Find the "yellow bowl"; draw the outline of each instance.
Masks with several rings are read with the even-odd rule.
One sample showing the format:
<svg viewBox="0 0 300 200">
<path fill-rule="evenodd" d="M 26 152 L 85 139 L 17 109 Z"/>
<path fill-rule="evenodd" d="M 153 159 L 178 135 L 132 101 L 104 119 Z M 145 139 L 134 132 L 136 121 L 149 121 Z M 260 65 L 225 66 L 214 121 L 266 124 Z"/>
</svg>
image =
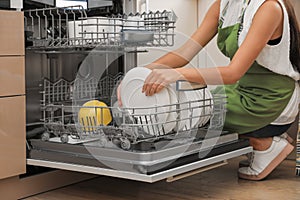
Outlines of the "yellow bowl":
<svg viewBox="0 0 300 200">
<path fill-rule="evenodd" d="M 106 104 L 97 100 L 93 100 L 86 102 L 83 106 L 79 111 L 78 115 L 78 119 L 80 123 L 84 128 L 86 130 L 90 131 L 95 130 L 95 126 L 105 125 L 105 126 L 109 124 L 112 120 L 112 117 L 109 109 Z M 89 108 L 84 108 L 87 107 Z"/>
</svg>

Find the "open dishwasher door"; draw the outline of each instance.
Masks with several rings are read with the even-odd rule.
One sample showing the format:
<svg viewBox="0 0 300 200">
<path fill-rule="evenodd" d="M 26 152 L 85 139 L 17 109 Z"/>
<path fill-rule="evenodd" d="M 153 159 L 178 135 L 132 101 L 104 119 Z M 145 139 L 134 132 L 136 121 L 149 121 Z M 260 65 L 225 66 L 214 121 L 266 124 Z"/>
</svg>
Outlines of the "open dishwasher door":
<svg viewBox="0 0 300 200">
<path fill-rule="evenodd" d="M 94 174 L 121 178 L 151 183 L 166 179 L 170 182 L 227 164 L 227 160 L 233 158 L 252 152 L 252 147 L 249 147 L 248 141 L 237 139 L 237 134 L 228 134 L 215 138 L 213 137 L 205 140 L 208 144 L 216 143 L 215 147 L 200 148 L 205 142 L 200 139 L 188 144 L 179 144 L 175 145 L 176 141 L 172 140 L 175 146 L 160 150 L 152 150 L 148 151 L 142 150 L 136 150 L 126 151 L 118 149 L 98 147 L 86 147 L 87 145 L 58 144 L 52 143 L 46 143 L 39 140 L 32 140 L 31 143 L 33 147 L 30 152 L 30 156 L 27 160 L 27 164 L 30 165 L 82 172 Z M 156 143 L 158 146 L 164 144 Z"/>
<path fill-rule="evenodd" d="M 124 73 L 136 65 L 137 46 L 172 46 L 174 42 L 175 17 L 173 12 L 168 11 L 106 17 L 88 17 L 82 7 L 76 6 L 67 8 L 48 8 L 25 11 L 25 24 L 27 36 L 26 68 L 27 116 L 27 129 L 37 126 L 40 134 L 36 134 L 33 128 L 32 135 L 27 134 L 28 150 L 27 164 L 37 166 L 96 174 L 122 178 L 153 183 L 165 179 L 172 181 L 226 164 L 226 160 L 251 152 L 248 141 L 239 139 L 237 134 L 233 134 L 222 130 L 226 111 L 226 96 L 222 94 L 208 95 L 206 86 L 198 87 L 192 84 L 178 83 L 174 94 L 178 96 L 181 92 L 198 91 L 202 98 L 171 103 L 154 107 L 130 108 L 119 108 L 116 104 L 116 88 Z M 96 105 L 86 105 L 90 100 L 100 102 Z M 167 116 L 171 115 L 176 116 L 160 121 L 162 115 Z M 86 110 L 91 110 L 88 115 L 82 117 L 81 112 L 86 113 Z M 170 128 L 170 123 L 175 126 Z"/>
</svg>

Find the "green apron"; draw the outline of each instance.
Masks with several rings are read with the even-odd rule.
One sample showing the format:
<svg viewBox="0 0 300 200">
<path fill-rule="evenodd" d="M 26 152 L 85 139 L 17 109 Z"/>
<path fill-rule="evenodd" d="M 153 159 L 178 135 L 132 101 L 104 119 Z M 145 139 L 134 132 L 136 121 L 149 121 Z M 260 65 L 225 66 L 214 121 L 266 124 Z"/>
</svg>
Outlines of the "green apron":
<svg viewBox="0 0 300 200">
<path fill-rule="evenodd" d="M 241 134 L 248 133 L 268 125 L 278 118 L 287 105 L 293 93 L 295 86 L 295 82 L 292 78 L 283 75 L 277 74 L 260 65 L 255 61 L 244 76 L 235 84 L 225 86 L 225 91 L 228 98 L 227 110 L 224 129 Z M 238 44 L 238 36 L 242 21 L 232 26 L 222 28 L 223 21 L 220 21 L 218 31 L 218 38 L 217 40 L 218 46 L 224 55 L 232 59 L 239 47 Z M 241 17 L 243 18 L 244 12 L 243 10 Z"/>
</svg>

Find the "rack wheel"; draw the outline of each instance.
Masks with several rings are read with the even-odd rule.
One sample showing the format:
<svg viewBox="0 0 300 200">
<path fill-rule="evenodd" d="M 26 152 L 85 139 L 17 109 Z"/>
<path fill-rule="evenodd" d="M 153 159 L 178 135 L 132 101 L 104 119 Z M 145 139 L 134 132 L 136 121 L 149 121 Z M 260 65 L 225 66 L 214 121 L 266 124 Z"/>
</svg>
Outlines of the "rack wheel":
<svg viewBox="0 0 300 200">
<path fill-rule="evenodd" d="M 50 134 L 48 132 L 44 132 L 41 137 L 41 140 L 45 142 L 45 141 L 49 141 L 50 137 Z"/>
<path fill-rule="evenodd" d="M 126 138 L 121 138 L 120 141 L 121 148 L 124 150 L 130 150 L 131 148 L 131 142 Z"/>
<path fill-rule="evenodd" d="M 63 134 L 63 136 L 62 134 L 60 138 L 62 143 L 68 143 L 69 139 L 68 135 L 67 134 Z"/>
<path fill-rule="evenodd" d="M 140 165 L 138 165 L 134 166 L 135 169 L 142 174 L 147 174 L 147 170 L 144 166 Z"/>
<path fill-rule="evenodd" d="M 106 138 L 104 137 L 100 137 L 99 144 L 101 147 L 105 147 L 106 146 L 108 142 Z"/>
</svg>

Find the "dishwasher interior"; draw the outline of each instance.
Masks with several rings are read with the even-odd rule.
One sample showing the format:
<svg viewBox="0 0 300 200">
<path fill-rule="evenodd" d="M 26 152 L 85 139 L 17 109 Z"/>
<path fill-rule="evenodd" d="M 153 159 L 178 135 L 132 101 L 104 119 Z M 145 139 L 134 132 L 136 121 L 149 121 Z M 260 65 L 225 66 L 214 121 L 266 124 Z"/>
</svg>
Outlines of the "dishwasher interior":
<svg viewBox="0 0 300 200">
<path fill-rule="evenodd" d="M 226 96 L 221 92 L 216 92 L 211 96 L 207 95 L 205 86 L 197 86 L 183 82 L 176 82 L 176 95 L 191 90 L 199 90 L 204 98 L 193 101 L 188 101 L 167 105 L 152 107 L 124 108 L 118 106 L 117 95 L 117 89 L 125 73 L 137 65 L 136 60 L 139 53 L 148 53 L 140 48 L 172 46 L 174 43 L 176 16 L 173 11 L 163 11 L 129 14 L 116 14 L 108 16 L 88 16 L 85 10 L 80 5 L 63 8 L 46 8 L 29 10 L 25 11 L 26 65 L 27 125 L 27 145 L 28 149 L 27 164 L 37 166 L 84 172 L 149 182 L 153 182 L 183 174 L 205 167 L 211 168 L 225 164 L 227 159 L 235 157 L 251 152 L 248 141 L 239 139 L 237 134 L 229 133 L 223 130 L 223 125 L 226 114 Z M 165 114 L 178 116 L 174 119 L 164 122 L 159 121 L 160 116 Z M 185 112 L 202 109 L 201 115 L 197 116 L 191 114 L 181 117 Z M 166 131 L 169 123 L 176 123 L 176 128 Z M 97 105 L 86 105 L 87 101 L 96 101 L 102 103 Z M 93 114 L 84 115 L 80 113 L 93 109 Z M 195 118 L 200 118 L 202 122 L 194 125 Z"/>
</svg>

